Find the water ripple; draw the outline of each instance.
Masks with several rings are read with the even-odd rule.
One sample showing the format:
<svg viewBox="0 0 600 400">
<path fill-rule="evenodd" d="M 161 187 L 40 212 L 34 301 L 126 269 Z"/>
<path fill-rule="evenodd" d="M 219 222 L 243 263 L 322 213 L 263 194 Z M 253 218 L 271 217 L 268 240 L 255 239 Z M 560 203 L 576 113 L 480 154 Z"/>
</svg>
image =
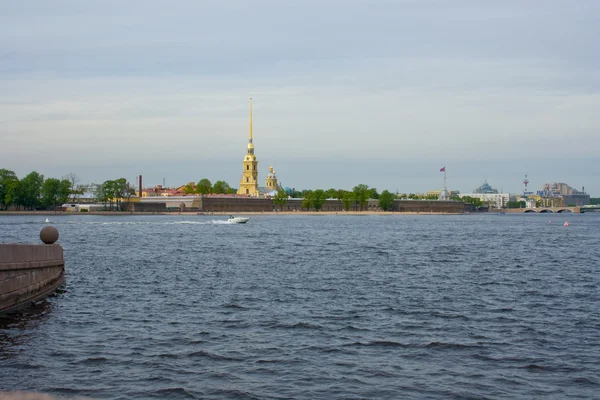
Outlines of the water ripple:
<svg viewBox="0 0 600 400">
<path fill-rule="evenodd" d="M 506 215 L 357 217 L 338 215 L 312 217 L 294 216 L 256 216 L 246 225 L 231 225 L 215 216 L 71 216 L 53 216 L 67 260 L 67 283 L 64 291 L 19 314 L 0 318 L 0 389 L 41 391 L 66 398 L 280 399 L 515 398 L 596 398 L 599 391 L 600 270 L 600 215 L 570 215 L 568 229 L 562 226 L 559 216 Z M 37 216 L 0 217 L 0 242 L 36 240 L 42 225 Z"/>
</svg>

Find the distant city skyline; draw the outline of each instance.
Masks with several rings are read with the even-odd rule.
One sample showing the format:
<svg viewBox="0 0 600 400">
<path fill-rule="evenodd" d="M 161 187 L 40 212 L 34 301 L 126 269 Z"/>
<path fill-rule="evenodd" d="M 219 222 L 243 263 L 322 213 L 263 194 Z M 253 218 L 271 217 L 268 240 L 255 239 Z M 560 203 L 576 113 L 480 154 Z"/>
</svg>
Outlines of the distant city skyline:
<svg viewBox="0 0 600 400">
<path fill-rule="evenodd" d="M 600 33 L 600 1 L 584 0 L 573 3 L 565 0 L 529 1 L 480 2 L 469 0 L 444 1 L 308 1 L 291 5 L 273 0 L 216 2 L 108 1 L 100 3 L 61 0 L 4 3 L 0 23 L 0 168 L 12 169 L 21 177 L 34 170 L 52 178 L 75 172 L 83 184 L 124 177 L 132 183 L 142 173 L 146 185 L 179 185 L 205 178 L 225 181 L 238 188 L 247 141 L 248 97 L 254 98 L 254 142 L 259 163 L 259 179 L 261 186 L 271 164 L 283 185 L 296 188 L 346 188 L 365 183 L 381 191 L 424 192 L 443 187 L 441 167 L 447 166 L 448 189 L 469 193 L 484 181 L 504 192 L 521 193 L 526 173 L 532 190 L 540 190 L 546 182 L 564 182 L 599 198 L 600 185 L 595 168 L 600 162 L 600 58 L 595 43 Z"/>
</svg>

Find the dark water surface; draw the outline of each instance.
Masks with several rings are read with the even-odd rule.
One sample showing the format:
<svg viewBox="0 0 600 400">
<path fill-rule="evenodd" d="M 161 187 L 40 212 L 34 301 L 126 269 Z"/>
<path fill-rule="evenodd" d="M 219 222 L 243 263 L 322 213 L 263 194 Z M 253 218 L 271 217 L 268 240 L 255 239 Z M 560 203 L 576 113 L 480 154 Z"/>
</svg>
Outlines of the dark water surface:
<svg viewBox="0 0 600 400">
<path fill-rule="evenodd" d="M 225 216 L 50 216 L 52 222 L 59 230 L 67 264 L 65 291 L 16 318 L 0 320 L 0 389 L 40 391 L 66 397 L 87 396 L 94 398 L 385 399 L 414 398 L 600 398 L 600 215 L 552 215 L 378 216 L 253 216 L 247 225 L 224 224 Z M 36 242 L 46 216 L 0 216 L 0 242 Z"/>
</svg>

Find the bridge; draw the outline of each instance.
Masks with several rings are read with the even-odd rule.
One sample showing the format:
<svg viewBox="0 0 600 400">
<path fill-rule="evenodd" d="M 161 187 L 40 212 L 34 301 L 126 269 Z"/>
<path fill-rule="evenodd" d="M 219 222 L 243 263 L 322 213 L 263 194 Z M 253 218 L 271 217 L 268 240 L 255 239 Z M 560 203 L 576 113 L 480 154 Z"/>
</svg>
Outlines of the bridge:
<svg viewBox="0 0 600 400">
<path fill-rule="evenodd" d="M 579 213 L 584 212 L 582 207 L 538 207 L 536 208 L 520 208 L 502 210 L 505 212 L 512 213 Z"/>
<path fill-rule="evenodd" d="M 580 211 L 581 213 L 590 212 L 600 212 L 600 205 L 586 205 L 580 207 Z"/>
</svg>

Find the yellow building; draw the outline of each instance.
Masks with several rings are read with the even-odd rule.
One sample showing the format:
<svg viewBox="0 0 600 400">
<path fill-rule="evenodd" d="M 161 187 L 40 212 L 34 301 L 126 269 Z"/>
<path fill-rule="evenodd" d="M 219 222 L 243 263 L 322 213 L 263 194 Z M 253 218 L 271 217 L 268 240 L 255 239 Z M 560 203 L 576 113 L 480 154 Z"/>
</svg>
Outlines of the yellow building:
<svg viewBox="0 0 600 400">
<path fill-rule="evenodd" d="M 276 191 L 280 189 L 276 175 L 274 170 L 272 166 L 270 166 L 269 169 L 269 173 L 266 178 L 266 186 L 269 191 Z"/>
<path fill-rule="evenodd" d="M 247 149 L 247 153 L 244 158 L 243 163 L 243 171 L 239 189 L 237 193 L 253 196 L 258 196 L 259 192 L 258 187 L 258 162 L 254 153 L 254 149 L 252 133 L 252 98 L 250 98 L 250 106 L 249 129 L 249 137 Z"/>
</svg>

